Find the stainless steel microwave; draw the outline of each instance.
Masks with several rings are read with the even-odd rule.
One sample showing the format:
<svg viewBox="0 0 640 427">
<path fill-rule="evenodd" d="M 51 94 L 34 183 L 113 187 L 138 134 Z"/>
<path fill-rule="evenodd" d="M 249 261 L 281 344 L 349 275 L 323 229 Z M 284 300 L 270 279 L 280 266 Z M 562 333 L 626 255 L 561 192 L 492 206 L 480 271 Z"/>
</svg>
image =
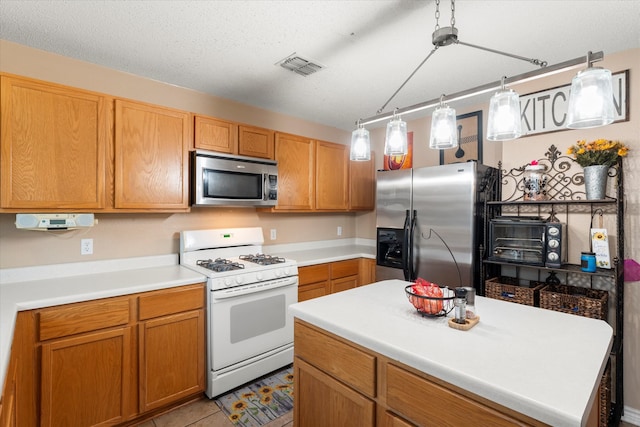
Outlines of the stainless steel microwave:
<svg viewBox="0 0 640 427">
<path fill-rule="evenodd" d="M 278 177 L 277 162 L 272 160 L 240 156 L 228 155 L 202 150 L 196 150 L 192 152 L 191 163 L 191 201 L 193 206 L 275 206 L 277 202 L 278 188 Z"/>
</svg>

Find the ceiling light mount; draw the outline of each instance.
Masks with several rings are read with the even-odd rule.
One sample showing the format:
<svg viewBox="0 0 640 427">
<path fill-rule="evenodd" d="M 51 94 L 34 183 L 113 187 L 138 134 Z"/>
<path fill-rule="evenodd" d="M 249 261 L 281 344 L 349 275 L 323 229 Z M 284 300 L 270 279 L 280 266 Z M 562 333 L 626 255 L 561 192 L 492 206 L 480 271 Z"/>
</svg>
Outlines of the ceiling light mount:
<svg viewBox="0 0 640 427">
<path fill-rule="evenodd" d="M 441 47 L 450 45 L 454 43 L 458 43 L 458 30 L 454 26 L 448 27 L 439 28 L 434 31 L 432 35 L 432 41 L 433 45 L 437 47 Z"/>
</svg>

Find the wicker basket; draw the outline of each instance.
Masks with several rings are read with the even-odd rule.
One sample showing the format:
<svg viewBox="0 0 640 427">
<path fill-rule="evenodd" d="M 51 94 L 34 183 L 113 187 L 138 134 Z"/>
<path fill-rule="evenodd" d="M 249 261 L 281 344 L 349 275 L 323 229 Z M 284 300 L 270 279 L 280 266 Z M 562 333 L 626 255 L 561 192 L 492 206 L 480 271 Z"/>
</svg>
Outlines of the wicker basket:
<svg viewBox="0 0 640 427">
<path fill-rule="evenodd" d="M 545 284 L 541 282 L 534 281 L 530 281 L 528 286 L 519 285 L 519 280 L 511 277 L 496 277 L 485 281 L 485 296 L 491 298 L 532 306 L 539 306 L 539 293 Z"/>
<path fill-rule="evenodd" d="M 608 293 L 607 291 L 578 287 L 567 285 L 549 285 L 540 290 L 540 307 L 543 308 L 586 317 L 603 320 L 607 320 L 608 300 Z"/>
<path fill-rule="evenodd" d="M 606 367 L 601 379 L 600 388 L 599 423 L 599 427 L 607 427 L 611 408 L 611 361 L 609 360 Z"/>
</svg>

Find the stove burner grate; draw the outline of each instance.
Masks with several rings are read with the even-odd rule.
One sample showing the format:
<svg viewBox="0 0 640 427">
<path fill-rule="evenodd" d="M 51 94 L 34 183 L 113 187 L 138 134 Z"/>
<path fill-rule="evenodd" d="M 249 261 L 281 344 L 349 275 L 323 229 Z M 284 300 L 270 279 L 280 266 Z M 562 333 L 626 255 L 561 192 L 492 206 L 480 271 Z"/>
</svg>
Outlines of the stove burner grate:
<svg viewBox="0 0 640 427">
<path fill-rule="evenodd" d="M 220 258 L 217 258 L 214 260 L 209 259 L 205 260 L 197 260 L 196 265 L 206 268 L 215 272 L 223 272 L 241 269 L 245 268 L 243 264 Z"/>
<path fill-rule="evenodd" d="M 286 261 L 284 258 L 263 254 L 252 254 L 248 255 L 239 255 L 239 259 L 261 265 L 270 265 L 274 264 L 283 263 Z"/>
</svg>

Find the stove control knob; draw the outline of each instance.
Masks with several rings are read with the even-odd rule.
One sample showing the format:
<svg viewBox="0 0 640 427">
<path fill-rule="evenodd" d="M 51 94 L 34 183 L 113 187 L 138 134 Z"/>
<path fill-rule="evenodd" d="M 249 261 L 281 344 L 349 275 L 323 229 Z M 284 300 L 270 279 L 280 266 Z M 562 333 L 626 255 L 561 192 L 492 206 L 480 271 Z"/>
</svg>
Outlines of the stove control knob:
<svg viewBox="0 0 640 427">
<path fill-rule="evenodd" d="M 556 262 L 559 260 L 559 256 L 558 254 L 554 252 L 550 252 L 547 257 L 549 261 Z"/>
<path fill-rule="evenodd" d="M 225 286 L 231 286 L 233 282 L 232 282 L 231 278 L 225 278 L 224 281 Z"/>
<path fill-rule="evenodd" d="M 281 277 L 283 273 L 281 269 L 276 269 L 275 272 L 275 276 L 279 278 L 280 277 Z"/>
<path fill-rule="evenodd" d="M 556 239 L 551 239 L 548 241 L 548 245 L 550 248 L 554 248 L 554 249 L 559 247 L 559 241 Z"/>
<path fill-rule="evenodd" d="M 241 276 L 237 276 L 235 280 L 237 284 L 242 284 L 245 280 L 244 276 L 240 275 Z"/>
<path fill-rule="evenodd" d="M 256 276 L 256 280 L 258 281 L 262 281 L 263 279 L 263 277 L 261 273 L 257 273 Z"/>
</svg>

